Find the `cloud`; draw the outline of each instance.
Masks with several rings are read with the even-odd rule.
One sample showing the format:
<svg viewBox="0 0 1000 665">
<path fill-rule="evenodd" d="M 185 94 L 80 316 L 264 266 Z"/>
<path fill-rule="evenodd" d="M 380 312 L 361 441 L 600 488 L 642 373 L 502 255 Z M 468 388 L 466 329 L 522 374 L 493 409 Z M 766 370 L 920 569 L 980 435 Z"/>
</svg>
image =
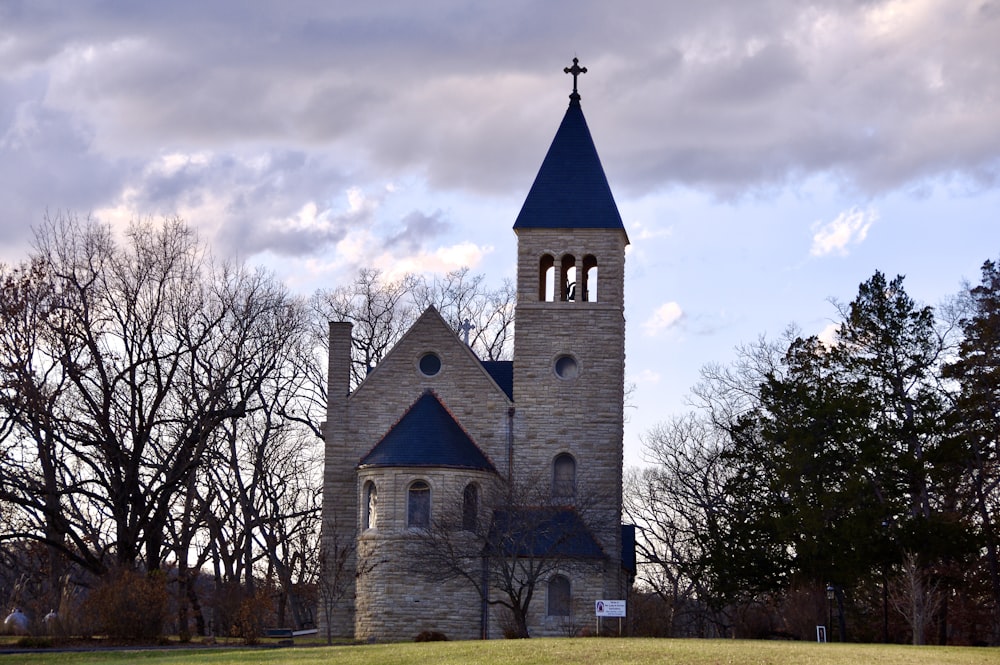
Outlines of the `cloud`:
<svg viewBox="0 0 1000 665">
<path fill-rule="evenodd" d="M 443 213 L 439 210 L 429 215 L 419 211 L 412 211 L 401 220 L 404 228 L 388 238 L 386 242 L 386 247 L 414 251 L 430 240 L 446 231 L 450 227 L 449 223 L 442 219 Z"/>
<path fill-rule="evenodd" d="M 675 302 L 669 302 L 658 307 L 651 317 L 641 325 L 647 336 L 655 336 L 668 329 L 676 325 L 682 318 L 684 314 L 679 304 Z"/>
<path fill-rule="evenodd" d="M 581 61 L 590 71 L 579 82 L 585 110 L 616 196 L 639 196 L 685 185 L 727 199 L 775 191 L 821 175 L 872 196 L 951 177 L 987 188 L 1000 183 L 1000 40 L 1000 6 L 979 0 L 866 2 L 769 0 L 689 3 L 637 0 L 626 10 L 605 2 L 494 3 L 471 12 L 458 1 L 276 4 L 179 0 L 171 3 L 22 3 L 0 8 L 0 177 L 10 195 L 0 200 L 0 239 L 24 238 L 24 221 L 38 219 L 46 208 L 131 211 L 148 216 L 182 211 L 219 241 L 224 253 L 256 253 L 273 241 L 274 249 L 292 257 L 339 240 L 345 220 L 333 202 L 350 185 L 372 192 L 391 181 L 420 180 L 432 191 L 487 196 L 506 204 L 529 188 L 566 103 L 570 83 L 560 70 L 582 43 Z M 291 230 L 303 209 L 316 206 L 316 225 Z M 443 227 L 412 227 L 397 242 L 445 231 Z"/>
<path fill-rule="evenodd" d="M 841 324 L 839 323 L 829 323 L 823 330 L 818 333 L 817 337 L 826 347 L 833 347 L 837 342 Z"/>
<path fill-rule="evenodd" d="M 660 383 L 662 376 L 660 373 L 647 368 L 642 370 L 641 372 L 632 379 L 637 385 L 656 385 Z"/>
<path fill-rule="evenodd" d="M 640 221 L 636 221 L 631 224 L 631 231 L 630 236 L 636 240 L 645 240 L 671 237 L 674 232 L 673 226 L 661 227 L 655 226 L 651 226 L 644 224 Z"/>
<path fill-rule="evenodd" d="M 457 244 L 428 250 L 408 255 L 401 255 L 386 253 L 374 260 L 375 265 L 390 277 L 399 277 L 406 273 L 441 274 L 464 267 L 475 270 L 485 255 L 493 250 L 489 247 L 482 247 L 470 242 L 462 242 Z"/>
<path fill-rule="evenodd" d="M 878 219 L 878 213 L 874 209 L 862 210 L 855 207 L 839 214 L 834 220 L 825 223 L 817 221 L 811 227 L 814 233 L 812 246 L 809 253 L 813 256 L 820 257 L 835 254 L 843 256 L 848 253 L 847 246 L 861 244 L 866 238 L 871 225 Z"/>
</svg>

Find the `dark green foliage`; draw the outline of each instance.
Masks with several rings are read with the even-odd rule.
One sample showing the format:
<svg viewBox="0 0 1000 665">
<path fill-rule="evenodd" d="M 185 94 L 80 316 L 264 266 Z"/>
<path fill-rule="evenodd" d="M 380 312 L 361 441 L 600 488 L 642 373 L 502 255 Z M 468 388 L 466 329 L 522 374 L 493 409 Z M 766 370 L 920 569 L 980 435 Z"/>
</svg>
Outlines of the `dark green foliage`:
<svg viewBox="0 0 1000 665">
<path fill-rule="evenodd" d="M 943 348 L 930 307 L 919 307 L 905 293 L 902 276 L 890 281 L 878 273 L 860 286 L 857 298 L 841 311 L 844 317 L 834 344 L 827 345 L 815 337 L 794 339 L 778 369 L 769 373 L 758 388 L 758 406 L 731 427 L 732 443 L 725 455 L 733 467 L 726 488 L 729 501 L 727 528 L 714 551 L 713 567 L 722 597 L 733 598 L 739 589 L 746 593 L 774 593 L 796 586 L 818 588 L 834 585 L 840 617 L 851 591 L 912 555 L 923 574 L 941 580 L 947 565 L 965 560 L 977 549 L 974 526 L 963 509 L 960 495 L 966 456 L 946 427 L 947 397 L 939 381 L 939 363 Z"/>
<path fill-rule="evenodd" d="M 954 445 L 964 450 L 968 469 L 967 503 L 976 516 L 985 552 L 986 570 L 993 615 L 991 642 L 1000 644 L 1000 534 L 996 518 L 1000 489 L 1000 474 L 997 470 L 1000 459 L 1000 270 L 994 261 L 983 263 L 981 284 L 969 289 L 969 312 L 960 322 L 964 337 L 959 347 L 958 358 L 943 369 L 944 376 L 957 382 L 958 393 L 951 421 Z"/>
</svg>

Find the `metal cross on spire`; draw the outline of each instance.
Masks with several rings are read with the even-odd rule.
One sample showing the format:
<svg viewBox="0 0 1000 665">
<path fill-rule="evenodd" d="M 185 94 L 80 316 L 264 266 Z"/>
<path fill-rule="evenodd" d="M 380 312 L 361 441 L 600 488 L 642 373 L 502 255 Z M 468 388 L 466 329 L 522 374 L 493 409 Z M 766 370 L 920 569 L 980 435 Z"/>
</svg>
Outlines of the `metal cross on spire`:
<svg viewBox="0 0 1000 665">
<path fill-rule="evenodd" d="M 569 99 L 577 101 L 581 99 L 577 89 L 577 80 L 579 75 L 585 73 L 588 71 L 586 67 L 580 67 L 578 63 L 578 57 L 573 57 L 573 67 L 564 67 L 564 73 L 573 74 L 573 91 Z"/>
</svg>

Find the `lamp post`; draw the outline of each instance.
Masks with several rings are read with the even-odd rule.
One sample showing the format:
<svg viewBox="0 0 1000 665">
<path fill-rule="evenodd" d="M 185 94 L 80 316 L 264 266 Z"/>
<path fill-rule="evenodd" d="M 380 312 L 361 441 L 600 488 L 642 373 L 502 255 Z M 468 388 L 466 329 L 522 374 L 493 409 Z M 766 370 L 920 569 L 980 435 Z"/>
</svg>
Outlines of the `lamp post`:
<svg viewBox="0 0 1000 665">
<path fill-rule="evenodd" d="M 883 553 L 882 562 L 882 593 L 883 615 L 883 643 L 888 643 L 888 605 L 887 582 L 887 570 L 888 548 L 886 546 L 886 552 Z M 889 519 L 883 519 L 881 524 L 883 529 L 884 538 L 887 546 L 889 544 L 891 536 L 889 529 L 890 525 Z"/>
<path fill-rule="evenodd" d="M 832 605 L 834 597 L 834 588 L 832 584 L 828 584 L 826 588 L 826 592 L 828 603 L 828 625 L 827 629 L 828 633 L 828 641 L 832 641 Z"/>
</svg>

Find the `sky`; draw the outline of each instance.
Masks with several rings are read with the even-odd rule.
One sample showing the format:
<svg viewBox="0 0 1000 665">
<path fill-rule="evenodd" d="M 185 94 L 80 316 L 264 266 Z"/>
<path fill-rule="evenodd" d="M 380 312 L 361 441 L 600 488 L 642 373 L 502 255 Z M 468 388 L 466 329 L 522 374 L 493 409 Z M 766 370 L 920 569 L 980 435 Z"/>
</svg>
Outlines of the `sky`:
<svg viewBox="0 0 1000 665">
<path fill-rule="evenodd" d="M 1000 6 L 998 0 L 621 0 L 470 3 L 457 0 L 392 1 L 136 0 L 0 0 L 0 262 L 16 263 L 29 252 L 33 228 L 48 214 L 88 215 L 121 229 L 132 219 L 181 215 L 219 255 L 270 267 L 298 294 L 347 283 L 360 267 L 377 267 L 390 276 L 416 270 L 433 274 L 467 266 L 494 285 L 514 276 L 516 240 L 511 227 L 567 106 L 573 79 L 562 72 L 575 55 L 589 71 L 578 80 L 583 108 L 631 241 L 626 261 L 627 381 L 635 384 L 626 429 L 626 464 L 641 463 L 642 437 L 658 422 L 690 410 L 686 396 L 705 364 L 732 362 L 736 345 L 778 336 L 793 322 L 807 335 L 825 332 L 837 317 L 831 299 L 848 303 L 874 271 L 906 276 L 905 287 L 915 300 L 935 307 L 978 276 L 983 261 L 1000 258 Z"/>
</svg>

